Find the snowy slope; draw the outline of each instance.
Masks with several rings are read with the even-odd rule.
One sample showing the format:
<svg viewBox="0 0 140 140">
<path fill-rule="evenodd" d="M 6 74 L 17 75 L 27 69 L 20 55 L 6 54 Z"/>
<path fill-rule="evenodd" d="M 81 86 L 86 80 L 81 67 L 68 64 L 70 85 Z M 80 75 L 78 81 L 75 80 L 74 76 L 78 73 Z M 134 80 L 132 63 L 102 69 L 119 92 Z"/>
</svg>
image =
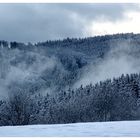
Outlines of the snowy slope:
<svg viewBox="0 0 140 140">
<path fill-rule="evenodd" d="M 106 136 L 140 136 L 140 121 L 122 121 L 120 122 L 104 122 L 88 123 L 84 123 L 66 124 L 48 125 L 39 125 L 21 126 L 10 126 L 0 127 L 0 136 L 25 136 L 23 137 L 30 136 L 34 137 L 39 136 L 53 136 L 57 137 L 61 136 L 74 137 L 72 136 L 78 137 L 76 136 L 83 137 L 88 136 L 86 137 L 95 136 L 101 136 L 99 137 Z"/>
</svg>

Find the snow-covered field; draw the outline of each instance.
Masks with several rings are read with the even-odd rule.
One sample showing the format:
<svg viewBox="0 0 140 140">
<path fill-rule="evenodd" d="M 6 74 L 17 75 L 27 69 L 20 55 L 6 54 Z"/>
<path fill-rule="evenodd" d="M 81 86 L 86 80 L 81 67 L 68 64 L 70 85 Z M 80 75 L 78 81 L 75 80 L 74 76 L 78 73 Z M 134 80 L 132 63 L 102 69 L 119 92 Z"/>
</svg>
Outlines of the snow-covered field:
<svg viewBox="0 0 140 140">
<path fill-rule="evenodd" d="M 119 122 L 104 122 L 88 123 L 84 123 L 66 124 L 48 125 L 38 125 L 20 126 L 8 126 L 0 127 L 0 136 L 4 136 L 2 137 L 9 136 L 14 136 L 27 137 L 25 136 L 32 137 L 37 137 L 35 136 L 42 137 L 44 136 L 49 137 L 65 137 L 63 136 L 70 137 L 92 137 L 96 136 L 101 137 L 107 136 L 111 137 L 116 136 L 124 136 L 128 137 L 133 136 L 140 136 L 140 121 L 121 121 Z"/>
</svg>

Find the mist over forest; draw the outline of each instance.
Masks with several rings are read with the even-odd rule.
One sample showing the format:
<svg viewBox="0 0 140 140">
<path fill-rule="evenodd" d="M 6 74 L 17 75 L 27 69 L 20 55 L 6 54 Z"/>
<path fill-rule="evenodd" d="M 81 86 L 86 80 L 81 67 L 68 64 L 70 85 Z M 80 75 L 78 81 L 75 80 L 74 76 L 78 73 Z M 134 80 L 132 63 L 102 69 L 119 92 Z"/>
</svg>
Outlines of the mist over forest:
<svg viewBox="0 0 140 140">
<path fill-rule="evenodd" d="M 38 124 L 44 124 L 65 123 L 106 121 L 135 120 L 140 120 L 140 42 L 140 34 L 127 33 L 125 34 L 119 34 L 99 36 L 84 38 L 68 38 L 61 40 L 55 40 L 53 41 L 49 40 L 45 42 L 32 43 L 8 42 L 4 40 L 0 40 L 0 125 L 15 125 Z"/>
</svg>

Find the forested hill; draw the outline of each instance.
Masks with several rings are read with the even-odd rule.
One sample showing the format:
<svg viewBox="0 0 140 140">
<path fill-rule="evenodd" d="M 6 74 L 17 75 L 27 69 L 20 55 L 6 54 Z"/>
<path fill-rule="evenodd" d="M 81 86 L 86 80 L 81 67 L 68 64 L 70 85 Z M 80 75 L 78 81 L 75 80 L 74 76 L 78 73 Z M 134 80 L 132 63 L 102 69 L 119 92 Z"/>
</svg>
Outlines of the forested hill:
<svg viewBox="0 0 140 140">
<path fill-rule="evenodd" d="M 121 34 L 92 37 L 81 39 L 72 39 L 68 38 L 63 40 L 40 42 L 35 44 L 31 43 L 26 44 L 22 43 L 14 42 L 0 41 L 0 116 L 0 125 L 14 125 L 48 123 L 63 123 L 74 122 L 97 121 L 122 120 L 139 119 L 139 98 L 140 80 L 139 76 L 140 68 L 140 34 L 127 33 L 129 34 Z"/>
<path fill-rule="evenodd" d="M 134 45 L 138 46 L 140 43 L 139 38 L 140 40 L 140 34 L 127 33 L 125 34 L 119 34 L 109 35 L 99 36 L 84 38 L 68 38 L 61 40 L 53 40 L 55 41 L 49 40 L 45 42 L 40 42 L 32 44 L 33 43 L 23 44 L 25 43 L 14 42 L 0 41 L 0 46 L 2 47 L 6 47 L 22 49 L 34 49 L 34 47 L 52 48 L 59 49 L 57 48 L 70 49 L 77 51 L 83 52 L 85 54 L 92 55 L 96 55 L 100 56 L 104 54 L 110 47 L 114 47 L 114 44 L 118 45 L 122 42 L 126 41 L 127 44 L 127 41 L 130 45 Z"/>
<path fill-rule="evenodd" d="M 122 69 L 119 74 L 115 76 L 119 76 L 123 73 L 127 74 L 128 73 L 135 73 L 139 72 L 139 68 L 136 68 L 136 70 L 130 70 L 133 68 L 128 68 L 128 70 L 123 71 L 124 67 L 123 69 L 121 62 L 125 63 L 131 66 L 128 62 L 125 62 L 130 59 L 137 62 L 133 67 L 138 67 L 140 63 L 136 61 L 140 58 L 140 34 L 127 33 L 129 34 L 120 34 L 91 37 L 83 39 L 70 39 L 68 38 L 63 40 L 49 41 L 33 44 L 29 43 L 27 44 L 15 42 L 0 41 L 0 64 L 1 62 L 0 71 L 0 77 L 7 80 L 9 77 L 13 82 L 14 79 L 22 81 L 26 79 L 26 81 L 32 80 L 33 86 L 37 82 L 42 83 L 40 84 L 47 87 L 44 88 L 50 88 L 54 90 L 61 90 L 62 87 L 71 87 L 87 72 L 90 68 L 92 64 L 93 70 L 95 69 L 97 65 L 106 65 L 113 62 L 105 61 L 106 59 L 116 61 L 119 57 L 121 60 L 117 63 Z M 107 79 L 105 78 L 113 78 L 115 74 L 109 74 L 112 76 L 100 78 L 94 82 Z M 126 57 L 125 60 L 121 57 Z M 112 64 L 109 69 L 112 69 Z M 104 67 L 100 69 L 104 70 Z M 37 83 L 37 86 L 41 85 Z"/>
<path fill-rule="evenodd" d="M 58 92 L 55 94 L 47 94 L 43 95 L 38 92 L 34 94 L 28 89 L 23 89 L 21 88 L 10 94 L 8 100 L 0 100 L 0 125 L 17 125 L 40 124 L 58 124 L 65 123 L 88 122 L 111 121 L 134 120 L 140 120 L 140 74 L 132 74 L 130 75 L 123 75 L 119 78 L 115 78 L 112 80 L 109 79 L 103 82 L 98 83 L 94 85 L 90 84 L 85 87 L 81 87 L 75 90 L 69 89 L 65 91 Z M 16 86 L 11 88 L 17 88 Z"/>
</svg>

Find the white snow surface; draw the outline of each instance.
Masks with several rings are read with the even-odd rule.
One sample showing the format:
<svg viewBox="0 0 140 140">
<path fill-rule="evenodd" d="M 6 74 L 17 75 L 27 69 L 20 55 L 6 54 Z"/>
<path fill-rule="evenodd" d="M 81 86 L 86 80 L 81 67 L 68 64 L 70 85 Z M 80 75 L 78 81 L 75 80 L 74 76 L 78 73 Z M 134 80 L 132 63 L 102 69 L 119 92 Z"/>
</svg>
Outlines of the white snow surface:
<svg viewBox="0 0 140 140">
<path fill-rule="evenodd" d="M 43 125 L 36 125 L 18 126 L 6 126 L 0 127 L 0 136 L 3 137 L 140 137 L 140 121 L 120 121 L 116 122 L 97 122 L 81 123 L 65 124 L 61 124 Z"/>
</svg>

